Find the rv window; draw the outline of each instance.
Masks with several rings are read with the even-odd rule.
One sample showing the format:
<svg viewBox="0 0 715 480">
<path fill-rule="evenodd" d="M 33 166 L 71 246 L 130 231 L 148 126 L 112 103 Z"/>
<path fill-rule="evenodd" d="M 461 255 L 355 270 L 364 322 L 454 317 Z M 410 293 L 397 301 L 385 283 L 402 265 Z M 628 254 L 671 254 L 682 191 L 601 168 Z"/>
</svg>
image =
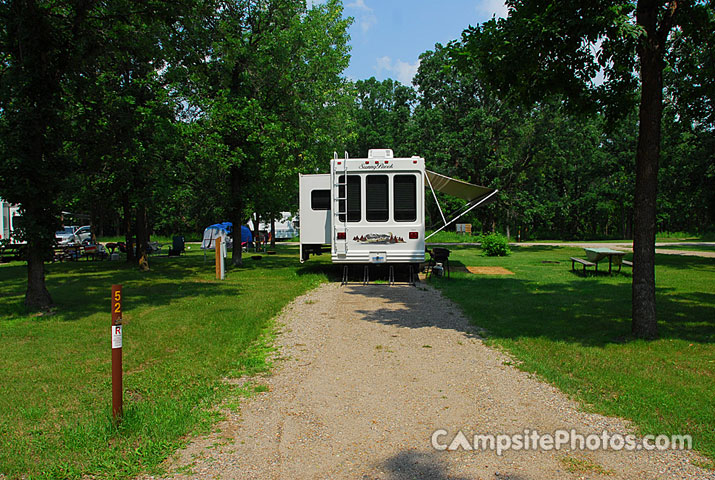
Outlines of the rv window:
<svg viewBox="0 0 715 480">
<path fill-rule="evenodd" d="M 388 175 L 368 175 L 366 183 L 366 219 L 369 221 L 387 221 L 389 212 L 388 207 Z"/>
<path fill-rule="evenodd" d="M 397 221 L 414 221 L 417 219 L 416 202 L 416 176 L 412 175 L 394 175 L 393 191 L 394 213 L 394 219 Z"/>
<path fill-rule="evenodd" d="M 361 219 L 361 183 L 360 176 L 348 175 L 347 180 L 347 222 L 359 222 Z M 346 212 L 345 200 L 339 200 L 339 212 Z M 339 188 L 339 197 L 345 197 L 345 186 L 341 185 Z M 341 175 L 338 179 L 339 183 L 345 183 L 345 176 Z M 340 214 L 338 219 L 342 222 L 345 222 L 345 214 Z"/>
<path fill-rule="evenodd" d="M 330 190 L 311 190 L 311 206 L 312 210 L 330 210 Z"/>
</svg>

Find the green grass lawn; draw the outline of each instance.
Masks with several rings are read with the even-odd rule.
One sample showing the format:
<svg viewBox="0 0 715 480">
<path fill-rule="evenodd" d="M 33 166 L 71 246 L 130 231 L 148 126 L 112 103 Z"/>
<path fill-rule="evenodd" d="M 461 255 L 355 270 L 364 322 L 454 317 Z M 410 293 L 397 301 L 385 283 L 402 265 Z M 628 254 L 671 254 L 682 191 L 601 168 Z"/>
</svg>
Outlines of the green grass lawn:
<svg viewBox="0 0 715 480">
<path fill-rule="evenodd" d="M 477 325 L 488 330 L 488 343 L 508 350 L 519 362 L 521 368 L 539 375 L 582 402 L 588 409 L 633 420 L 643 434 L 692 434 L 695 448 L 715 460 L 715 307 L 715 259 L 657 255 L 657 303 L 660 339 L 652 342 L 635 340 L 630 336 L 631 320 L 631 271 L 625 268 L 622 274 L 582 276 L 571 272 L 570 256 L 583 256 L 583 249 L 537 246 L 515 248 L 510 257 L 483 257 L 479 249 L 467 247 L 452 247 L 452 265 L 481 266 L 502 266 L 514 272 L 514 276 L 488 276 L 454 272 L 451 279 L 436 279 L 434 283 L 449 297 L 458 303 Z"/>
<path fill-rule="evenodd" d="M 425 241 L 429 243 L 477 243 L 481 240 L 478 235 L 463 234 L 452 231 L 447 231 L 443 230 L 438 232 Z M 431 231 L 426 231 L 425 234 L 426 237 L 433 233 Z"/>
<path fill-rule="evenodd" d="M 141 471 L 154 471 L 159 463 L 186 441 L 187 435 L 204 430 L 218 418 L 214 406 L 222 401 L 234 403 L 246 388 L 224 384 L 220 379 L 264 368 L 270 336 L 273 318 L 291 299 L 326 280 L 320 269 L 299 268 L 297 249 L 280 246 L 277 255 L 255 260 L 247 257 L 243 268 L 229 270 L 226 281 L 215 281 L 212 258 L 205 264 L 198 248 L 179 258 L 151 257 L 151 272 L 142 273 L 122 262 L 74 262 L 48 265 L 47 284 L 57 305 L 56 314 L 48 316 L 27 316 L 22 305 L 25 286 L 25 265 L 17 262 L 0 266 L 0 472 L 11 478 L 78 478 L 87 473 L 100 478 L 128 478 Z M 110 332 L 110 287 L 114 282 L 124 285 L 124 353 L 125 418 L 118 428 L 111 423 Z"/>
</svg>

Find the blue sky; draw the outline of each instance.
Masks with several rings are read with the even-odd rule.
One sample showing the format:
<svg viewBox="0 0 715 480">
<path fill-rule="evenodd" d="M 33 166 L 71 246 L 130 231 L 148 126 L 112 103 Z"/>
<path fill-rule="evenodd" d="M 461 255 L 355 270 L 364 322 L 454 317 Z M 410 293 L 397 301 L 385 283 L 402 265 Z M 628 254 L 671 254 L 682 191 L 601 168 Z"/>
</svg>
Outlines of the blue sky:
<svg viewBox="0 0 715 480">
<path fill-rule="evenodd" d="M 355 18 L 350 30 L 352 51 L 350 65 L 344 74 L 353 80 L 364 79 L 374 76 L 379 80 L 393 78 L 409 86 L 414 74 L 417 70 L 420 54 L 433 48 L 436 43 L 446 44 L 451 40 L 459 38 L 464 29 L 489 19 L 494 15 L 506 17 L 506 8 L 502 0 L 445 0 L 441 1 L 419 0 L 344 0 L 345 15 Z"/>
</svg>

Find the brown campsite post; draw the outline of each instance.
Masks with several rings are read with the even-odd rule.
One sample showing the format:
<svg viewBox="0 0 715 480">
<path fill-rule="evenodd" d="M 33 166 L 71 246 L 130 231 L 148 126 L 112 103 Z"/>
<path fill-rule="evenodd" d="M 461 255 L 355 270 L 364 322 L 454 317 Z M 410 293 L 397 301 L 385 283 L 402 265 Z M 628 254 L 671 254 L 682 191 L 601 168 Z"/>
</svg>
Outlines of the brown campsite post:
<svg viewBox="0 0 715 480">
<path fill-rule="evenodd" d="M 111 315 L 112 361 L 112 410 L 114 419 L 119 420 L 123 414 L 122 361 L 122 285 L 112 285 L 111 294 Z"/>
</svg>

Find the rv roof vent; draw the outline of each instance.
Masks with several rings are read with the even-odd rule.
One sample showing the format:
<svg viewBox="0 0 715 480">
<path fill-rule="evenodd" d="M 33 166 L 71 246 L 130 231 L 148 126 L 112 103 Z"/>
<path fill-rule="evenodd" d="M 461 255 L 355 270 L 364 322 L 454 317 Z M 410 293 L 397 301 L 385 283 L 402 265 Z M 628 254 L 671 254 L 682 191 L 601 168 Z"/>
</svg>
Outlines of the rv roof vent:
<svg viewBox="0 0 715 480">
<path fill-rule="evenodd" d="M 368 158 L 393 158 L 393 151 L 390 149 L 370 149 L 368 152 Z"/>
</svg>

